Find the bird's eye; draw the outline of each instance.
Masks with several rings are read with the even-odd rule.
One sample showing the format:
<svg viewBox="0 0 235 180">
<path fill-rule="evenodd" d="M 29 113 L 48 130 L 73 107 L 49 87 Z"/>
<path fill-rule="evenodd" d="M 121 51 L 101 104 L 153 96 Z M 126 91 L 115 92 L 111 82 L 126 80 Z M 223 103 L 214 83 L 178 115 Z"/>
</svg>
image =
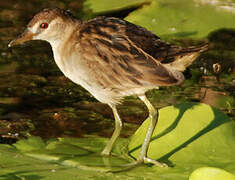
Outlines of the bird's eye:
<svg viewBox="0 0 235 180">
<path fill-rule="evenodd" d="M 40 28 L 45 29 L 48 27 L 48 23 L 41 23 L 40 26 Z"/>
</svg>

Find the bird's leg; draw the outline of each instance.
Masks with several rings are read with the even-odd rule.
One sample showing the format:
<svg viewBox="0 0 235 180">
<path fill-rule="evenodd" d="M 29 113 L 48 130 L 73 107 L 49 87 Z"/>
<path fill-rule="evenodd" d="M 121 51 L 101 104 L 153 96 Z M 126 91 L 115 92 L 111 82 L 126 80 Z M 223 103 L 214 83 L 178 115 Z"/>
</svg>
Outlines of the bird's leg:
<svg viewBox="0 0 235 180">
<path fill-rule="evenodd" d="M 104 155 L 110 155 L 111 152 L 114 144 L 119 136 L 122 128 L 122 122 L 121 118 L 120 118 L 115 105 L 109 105 L 112 109 L 114 115 L 115 121 L 115 129 L 113 133 L 111 138 L 104 149 L 101 154 Z"/>
<path fill-rule="evenodd" d="M 167 166 L 166 164 L 158 162 L 159 161 L 153 160 L 147 157 L 147 153 L 149 146 L 152 135 L 156 125 L 158 121 L 159 114 L 158 110 L 156 110 L 150 102 L 145 95 L 139 95 L 139 98 L 144 102 L 147 107 L 149 112 L 149 116 L 150 122 L 146 135 L 143 143 L 141 149 L 139 156 L 139 158 L 137 160 L 138 163 L 151 163 L 158 166 L 163 167 Z"/>
</svg>

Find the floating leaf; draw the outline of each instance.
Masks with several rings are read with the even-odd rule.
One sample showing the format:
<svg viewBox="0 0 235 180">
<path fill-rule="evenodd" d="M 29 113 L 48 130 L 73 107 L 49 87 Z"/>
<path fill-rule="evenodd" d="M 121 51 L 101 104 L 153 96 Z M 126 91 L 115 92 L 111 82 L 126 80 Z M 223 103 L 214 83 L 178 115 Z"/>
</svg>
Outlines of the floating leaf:
<svg viewBox="0 0 235 180">
<path fill-rule="evenodd" d="M 32 151 L 44 149 L 46 145 L 45 144 L 41 138 L 39 137 L 34 137 L 36 136 L 32 137 L 31 138 L 19 141 L 13 145 L 16 147 L 16 148 L 23 152 L 27 152 Z"/>
<path fill-rule="evenodd" d="M 190 176 L 189 180 L 235 180 L 235 176 L 232 174 L 226 171 L 225 171 L 222 169 L 210 167 L 201 167 L 203 168 L 196 169 Z"/>
<path fill-rule="evenodd" d="M 91 10 L 93 14 L 104 14 L 110 12 L 118 11 L 123 10 L 140 6 L 145 3 L 149 3 L 152 1 L 150 0 L 86 0 L 83 5 L 85 8 Z"/>
<path fill-rule="evenodd" d="M 225 4 L 229 7 L 234 8 L 232 12 L 227 10 L 223 8 L 217 8 L 221 6 L 206 1 L 194 0 L 153 0 L 151 5 L 146 5 L 142 8 L 132 12 L 125 18 L 126 20 L 142 26 L 155 33 L 161 37 L 167 39 L 174 37 L 179 38 L 192 37 L 197 38 L 201 38 L 205 37 L 212 31 L 217 30 L 221 28 L 235 28 L 235 4 L 231 2 Z"/>
<path fill-rule="evenodd" d="M 64 138 L 52 139 L 45 142 L 40 137 L 31 137 L 28 139 L 19 141 L 13 146 L 0 144 L 0 179 L 38 179 L 46 180 L 55 179 L 59 180 L 68 179 L 125 179 L 130 180 L 134 179 L 175 180 L 188 180 L 190 174 L 195 170 L 201 167 L 210 166 L 224 169 L 231 173 L 235 173 L 234 155 L 235 150 L 234 139 L 235 125 L 233 121 L 230 121 L 228 117 L 221 112 L 205 104 L 189 103 L 179 105 L 161 108 L 159 122 L 154 137 L 149 150 L 149 156 L 156 159 L 167 160 L 167 163 L 174 166 L 167 168 L 161 168 L 153 166 L 139 166 L 130 170 L 117 173 L 107 173 L 107 171 L 125 169 L 124 165 L 132 161 L 126 157 L 127 153 L 128 140 L 120 138 L 117 142 L 111 157 L 103 157 L 99 154 L 104 147 L 108 140 L 107 138 L 92 137 L 80 138 Z M 132 138 L 129 147 L 131 151 L 131 155 L 136 157 L 138 156 L 139 146 L 145 135 L 144 125 L 146 128 L 148 120 L 140 128 Z M 191 177 L 195 177 L 192 173 Z"/>
<path fill-rule="evenodd" d="M 175 106 L 171 106 L 164 108 L 159 111 L 159 120 L 157 126 L 154 131 L 148 152 L 148 156 L 153 159 L 159 159 L 168 163 L 169 165 L 178 167 L 193 168 L 204 165 L 222 167 L 231 170 L 231 165 L 234 172 L 235 168 L 234 162 L 235 160 L 235 146 L 234 142 L 235 134 L 235 124 L 226 115 L 214 108 L 205 104 L 189 103 L 185 103 Z M 130 154 L 135 158 L 137 158 L 149 124 L 149 119 L 147 119 L 136 132 L 132 138 L 129 145 Z"/>
</svg>

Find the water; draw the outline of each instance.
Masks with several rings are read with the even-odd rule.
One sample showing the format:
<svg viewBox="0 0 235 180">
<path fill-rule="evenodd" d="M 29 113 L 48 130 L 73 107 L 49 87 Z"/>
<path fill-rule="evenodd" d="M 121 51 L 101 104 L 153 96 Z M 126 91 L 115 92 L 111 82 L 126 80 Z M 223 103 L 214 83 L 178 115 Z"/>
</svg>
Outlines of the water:
<svg viewBox="0 0 235 180">
<path fill-rule="evenodd" d="M 82 1 L 70 1 L 66 3 L 57 0 L 47 1 L 41 1 L 9 0 L 7 1 L 0 1 L 0 108 L 0 142 L 5 143 L 11 143 L 18 139 L 30 135 L 28 134 L 37 135 L 45 138 L 63 136 L 81 137 L 88 134 L 91 135 L 110 136 L 113 130 L 113 118 L 111 110 L 108 106 L 98 102 L 85 90 L 64 77 L 54 62 L 51 49 L 48 43 L 39 41 L 30 42 L 23 45 L 11 48 L 6 47 L 9 41 L 13 39 L 22 31 L 29 20 L 36 12 L 46 7 L 53 7 L 55 3 L 59 8 L 70 9 L 76 13 L 76 17 L 86 18 L 81 9 L 82 5 Z M 147 95 L 153 103 L 158 108 L 187 101 L 202 102 L 212 105 L 224 112 L 234 119 L 235 98 L 235 61 L 235 30 L 221 30 L 212 34 L 208 37 L 210 42 L 210 50 L 202 55 L 194 65 L 185 73 L 187 80 L 180 86 L 174 87 L 162 88 L 148 92 Z M 124 138 L 130 136 L 143 121 L 147 116 L 147 111 L 144 105 L 135 97 L 127 97 L 122 105 L 118 107 L 121 117 L 126 123 L 122 135 Z M 176 43 L 184 45 L 189 45 L 196 42 L 186 39 Z M 212 69 L 218 63 L 219 70 Z"/>
</svg>

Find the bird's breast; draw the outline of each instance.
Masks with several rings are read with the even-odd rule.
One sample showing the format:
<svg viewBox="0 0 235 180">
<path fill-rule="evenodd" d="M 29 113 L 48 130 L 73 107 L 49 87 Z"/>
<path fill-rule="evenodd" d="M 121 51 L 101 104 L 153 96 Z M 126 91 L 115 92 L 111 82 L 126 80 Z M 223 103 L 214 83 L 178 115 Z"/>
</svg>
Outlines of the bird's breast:
<svg viewBox="0 0 235 180">
<path fill-rule="evenodd" d="M 84 87 L 85 89 L 89 90 L 91 85 L 90 86 L 89 79 L 89 70 L 86 64 L 85 60 L 80 57 L 79 54 L 72 53 L 70 54 L 62 53 L 61 55 L 61 50 L 60 52 L 59 48 L 53 48 L 53 52 L 55 61 L 60 70 L 62 71 L 64 75 L 75 83 L 80 85 Z"/>
<path fill-rule="evenodd" d="M 118 103 L 120 99 L 119 95 L 114 93 L 111 89 L 102 87 L 97 85 L 95 75 L 94 77 L 92 71 L 89 67 L 84 59 L 78 55 L 71 55 L 67 57 L 62 57 L 57 51 L 53 51 L 54 55 L 54 58 L 56 63 L 65 76 L 75 83 L 80 85 L 85 89 L 91 93 L 95 98 L 101 102 L 108 104 L 114 104 Z"/>
</svg>

